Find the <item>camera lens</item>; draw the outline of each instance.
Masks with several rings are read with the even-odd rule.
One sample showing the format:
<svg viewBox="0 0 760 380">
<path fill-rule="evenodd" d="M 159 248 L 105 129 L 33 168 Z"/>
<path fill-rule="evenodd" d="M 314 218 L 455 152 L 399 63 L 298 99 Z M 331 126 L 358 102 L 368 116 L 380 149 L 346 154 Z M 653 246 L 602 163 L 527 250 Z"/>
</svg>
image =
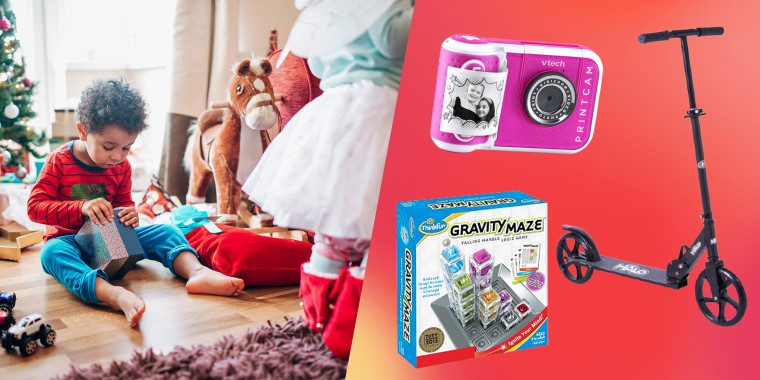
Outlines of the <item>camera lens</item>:
<svg viewBox="0 0 760 380">
<path fill-rule="evenodd" d="M 547 72 L 539 75 L 532 80 L 526 89 L 525 96 L 525 103 L 526 111 L 533 121 L 541 125 L 548 126 L 556 125 L 564 121 L 572 112 L 575 106 L 576 100 L 576 91 L 572 82 L 565 76 L 556 72 Z"/>
<path fill-rule="evenodd" d="M 560 110 L 565 102 L 565 96 L 562 90 L 556 86 L 546 86 L 539 90 L 536 96 L 536 101 L 538 109 L 544 113 L 553 114 Z"/>
</svg>

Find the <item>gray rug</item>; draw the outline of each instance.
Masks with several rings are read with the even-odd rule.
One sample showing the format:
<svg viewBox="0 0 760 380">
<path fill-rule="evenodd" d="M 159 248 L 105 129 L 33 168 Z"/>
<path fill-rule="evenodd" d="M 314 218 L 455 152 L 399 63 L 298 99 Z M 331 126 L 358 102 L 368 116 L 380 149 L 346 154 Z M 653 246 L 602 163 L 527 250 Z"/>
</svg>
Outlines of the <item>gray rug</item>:
<svg viewBox="0 0 760 380">
<path fill-rule="evenodd" d="M 97 379 L 101 380 L 120 379 L 336 379 L 345 377 L 347 363 L 334 357 L 322 341 L 321 335 L 313 332 L 300 317 L 298 320 L 287 319 L 283 325 L 268 323 L 247 331 L 240 337 L 226 336 L 211 345 L 187 348 L 179 346 L 167 354 L 156 354 L 150 349 L 144 352 L 135 352 L 129 361 L 114 361 L 106 368 L 97 364 L 87 368 L 72 368 L 71 372 L 58 379 Z"/>
</svg>

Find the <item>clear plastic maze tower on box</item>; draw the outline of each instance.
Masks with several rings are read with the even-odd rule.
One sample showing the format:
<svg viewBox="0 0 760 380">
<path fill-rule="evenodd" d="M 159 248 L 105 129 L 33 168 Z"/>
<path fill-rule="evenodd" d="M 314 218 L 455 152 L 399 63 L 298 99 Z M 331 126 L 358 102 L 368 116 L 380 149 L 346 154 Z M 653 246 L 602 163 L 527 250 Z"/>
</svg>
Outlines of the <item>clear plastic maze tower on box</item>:
<svg viewBox="0 0 760 380">
<path fill-rule="evenodd" d="M 443 249 L 441 253 L 441 262 L 447 290 L 450 296 L 449 299 L 450 308 L 462 325 L 465 325 L 473 321 L 475 316 L 475 290 L 470 276 L 464 272 L 464 258 L 457 246 L 450 246 Z"/>
</svg>

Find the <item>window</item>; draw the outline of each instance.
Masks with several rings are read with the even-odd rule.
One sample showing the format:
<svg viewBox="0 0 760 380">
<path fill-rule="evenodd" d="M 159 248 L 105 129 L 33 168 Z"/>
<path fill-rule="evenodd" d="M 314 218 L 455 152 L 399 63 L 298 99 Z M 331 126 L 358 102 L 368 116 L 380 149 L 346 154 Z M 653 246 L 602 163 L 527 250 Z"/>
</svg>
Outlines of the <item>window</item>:
<svg viewBox="0 0 760 380">
<path fill-rule="evenodd" d="M 147 73 L 167 70 L 171 57 L 172 22 L 175 2 L 163 1 L 136 0 L 127 2 L 112 0 L 67 0 L 51 4 L 52 16 L 57 19 L 52 24 L 57 26 L 53 44 L 47 48 L 52 52 L 55 81 L 55 108 L 71 108 L 75 105 L 80 92 L 95 77 L 123 76 L 132 81 L 139 82 Z M 148 87 L 147 91 L 153 90 L 149 82 L 142 86 L 136 82 L 140 88 Z"/>
<path fill-rule="evenodd" d="M 144 132 L 133 147 L 137 160 L 132 160 L 135 176 L 144 168 L 149 180 L 150 172 L 155 172 L 159 164 L 170 94 L 170 70 L 175 1 L 134 0 L 130 1 L 104 0 L 35 0 L 19 1 L 11 2 L 11 7 L 17 15 L 17 27 L 27 66 L 38 68 L 38 93 L 33 105 L 40 115 L 35 122 L 44 122 L 43 128 L 52 126 L 51 150 L 77 136 L 73 124 L 73 110 L 83 89 L 96 78 L 124 77 L 140 89 L 150 108 L 148 123 L 150 128 Z M 138 191 L 141 186 L 139 178 L 135 178 L 134 188 Z"/>
</svg>

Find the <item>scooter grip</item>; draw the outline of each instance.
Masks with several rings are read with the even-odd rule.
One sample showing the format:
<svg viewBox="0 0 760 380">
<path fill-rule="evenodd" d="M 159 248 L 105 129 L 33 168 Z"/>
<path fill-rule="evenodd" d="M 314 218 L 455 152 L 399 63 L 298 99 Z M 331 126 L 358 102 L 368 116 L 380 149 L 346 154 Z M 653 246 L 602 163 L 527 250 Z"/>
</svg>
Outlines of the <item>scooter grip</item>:
<svg viewBox="0 0 760 380">
<path fill-rule="evenodd" d="M 697 28 L 700 32 L 699 36 L 721 35 L 724 33 L 724 28 L 722 27 L 709 27 L 705 28 Z"/>
<path fill-rule="evenodd" d="M 661 31 L 663 32 L 646 33 L 638 36 L 638 41 L 643 44 L 645 43 L 668 40 L 670 37 L 670 31 Z"/>
</svg>

